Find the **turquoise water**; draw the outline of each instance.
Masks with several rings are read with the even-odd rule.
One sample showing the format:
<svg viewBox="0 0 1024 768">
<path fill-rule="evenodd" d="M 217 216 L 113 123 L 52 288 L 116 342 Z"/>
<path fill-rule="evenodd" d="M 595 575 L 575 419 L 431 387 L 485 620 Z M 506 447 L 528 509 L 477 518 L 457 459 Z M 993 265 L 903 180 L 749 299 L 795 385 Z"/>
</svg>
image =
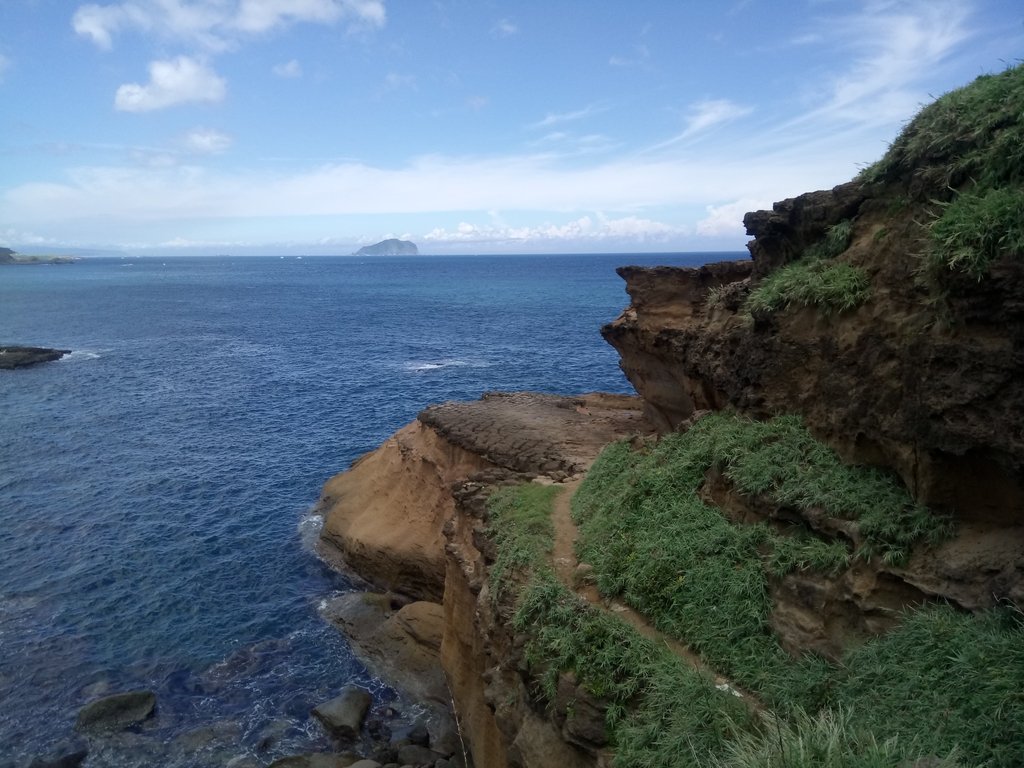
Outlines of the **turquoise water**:
<svg viewBox="0 0 1024 768">
<path fill-rule="evenodd" d="M 486 390 L 631 391 L 598 330 L 629 302 L 614 267 L 632 263 L 697 264 L 743 254 L 522 257 L 92 259 L 68 265 L 0 268 L 0 341 L 73 349 L 61 362 L 0 374 L 0 700 L 0 763 L 44 751 L 69 732 L 78 707 L 100 692 L 139 687 L 156 689 L 161 710 L 138 738 L 89 757 L 90 766 L 140 764 L 140 753 L 160 765 L 223 764 L 229 755 L 250 754 L 265 764 L 278 755 L 327 746 L 307 711 L 352 680 L 374 687 L 380 708 L 394 698 L 351 657 L 344 639 L 318 619 L 316 606 L 326 594 L 353 586 L 318 560 L 311 548 L 316 522 L 309 514 L 323 481 L 375 446 L 430 402 L 477 397 Z"/>
</svg>

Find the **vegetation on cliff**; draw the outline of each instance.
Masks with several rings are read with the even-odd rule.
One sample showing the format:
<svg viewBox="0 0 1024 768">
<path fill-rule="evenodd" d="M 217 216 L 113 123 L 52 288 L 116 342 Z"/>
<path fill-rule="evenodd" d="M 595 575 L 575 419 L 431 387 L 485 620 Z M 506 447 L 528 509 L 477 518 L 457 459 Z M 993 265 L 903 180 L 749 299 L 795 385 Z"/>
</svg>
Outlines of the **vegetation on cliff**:
<svg viewBox="0 0 1024 768">
<path fill-rule="evenodd" d="M 930 245 L 923 266 L 932 278 L 941 280 L 944 272 L 962 272 L 980 281 L 997 258 L 1024 256 L 1024 64 L 996 74 L 980 76 L 971 84 L 947 93 L 923 109 L 902 132 L 881 160 L 865 169 L 859 178 L 869 184 L 906 187 L 912 200 L 937 206 L 930 223 Z"/>
<path fill-rule="evenodd" d="M 792 306 L 814 307 L 827 314 L 850 310 L 862 304 L 869 296 L 870 286 L 867 274 L 861 268 L 836 260 L 847 248 L 852 237 L 852 223 L 847 219 L 829 228 L 824 237 L 806 249 L 800 258 L 771 273 L 752 290 L 746 302 L 745 309 L 752 314 L 764 314 Z"/>
<path fill-rule="evenodd" d="M 864 733 L 883 742 L 899 737 L 901 756 L 948 754 L 957 748 L 970 765 L 1012 766 L 1024 749 L 1024 621 L 1016 609 L 999 609 L 978 618 L 938 604 L 910 613 L 899 628 L 848 652 L 838 664 L 809 654 L 796 660 L 781 648 L 771 625 L 773 579 L 792 570 L 839 571 L 848 565 L 850 554 L 842 537 L 830 539 L 797 524 L 784 533 L 763 523 L 737 525 L 700 496 L 701 487 L 710 472 L 721 472 L 740 494 L 856 522 L 860 539 L 855 555 L 901 561 L 913 546 L 938 540 L 949 534 L 949 522 L 914 503 L 898 480 L 877 470 L 844 466 L 827 447 L 814 440 L 793 416 L 760 423 L 722 413 L 707 416 L 688 431 L 635 449 L 625 442 L 608 447 L 575 496 L 574 512 L 581 525 L 580 556 L 594 566 L 601 593 L 621 598 L 652 619 L 659 628 L 693 647 L 715 668 L 756 693 L 793 727 L 825 727 L 839 718 L 850 725 L 848 751 L 867 749 Z M 808 718 L 804 712 L 826 713 Z"/>
<path fill-rule="evenodd" d="M 938 604 L 909 614 L 901 628 L 851 651 L 837 664 L 815 657 L 792 659 L 777 646 L 768 626 L 749 621 L 749 608 L 765 595 L 746 564 L 761 562 L 756 553 L 739 551 L 722 526 L 732 526 L 716 510 L 720 524 L 703 514 L 686 534 L 702 537 L 702 565 L 670 579 L 665 573 L 624 595 L 683 614 L 695 606 L 666 602 L 663 587 L 695 582 L 691 591 L 703 593 L 679 637 L 699 649 L 717 670 L 739 671 L 775 713 L 762 711 L 621 620 L 579 598 L 557 580 L 547 562 L 551 549 L 550 504 L 558 489 L 529 485 L 500 489 L 490 499 L 490 533 L 506 566 L 490 585 L 514 605 L 513 628 L 526 637 L 526 659 L 541 698 L 552 704 L 558 696 L 561 677 L 568 672 L 604 705 L 616 766 L 707 766 L 745 768 L 832 766 L 839 768 L 900 768 L 925 755 L 935 768 L 963 766 L 1014 766 L 1024 746 L 1024 673 L 1021 614 L 1007 609 L 975 617 Z M 622 469 L 621 444 L 613 446 L 577 492 L 584 507 L 598 499 L 620 509 L 633 485 L 644 499 L 679 492 L 665 485 L 681 468 L 654 448 L 629 470 Z M 609 559 L 647 560 L 672 547 L 679 531 L 664 529 L 665 519 L 655 516 L 650 527 L 660 529 L 662 546 L 628 553 L 616 549 L 616 540 L 633 536 L 640 522 L 633 517 L 602 544 L 615 551 L 602 560 L 591 558 L 600 582 L 608 582 Z"/>
</svg>

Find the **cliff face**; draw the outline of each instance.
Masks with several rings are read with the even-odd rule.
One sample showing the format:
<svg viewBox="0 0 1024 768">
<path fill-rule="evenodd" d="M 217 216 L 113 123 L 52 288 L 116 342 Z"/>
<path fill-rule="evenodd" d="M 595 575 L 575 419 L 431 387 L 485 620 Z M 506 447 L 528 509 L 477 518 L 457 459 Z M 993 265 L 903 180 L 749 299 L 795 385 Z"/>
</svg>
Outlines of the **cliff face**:
<svg viewBox="0 0 1024 768">
<path fill-rule="evenodd" d="M 477 402 L 444 404 L 427 408 L 417 420 L 325 485 L 320 505 L 326 514 L 322 540 L 341 551 L 347 563 L 370 581 L 399 593 L 439 604 L 445 616 L 440 661 L 476 767 L 542 768 L 555 764 L 573 768 L 596 764 L 597 748 L 585 749 L 563 738 L 560 726 L 528 692 L 522 638 L 515 636 L 507 619 L 513 606 L 492 602 L 484 578 L 495 553 L 485 533 L 486 497 L 495 486 L 539 479 L 549 483 L 569 479 L 586 470 L 606 444 L 627 436 L 653 433 L 636 398 L 594 394 L 573 398 L 525 393 L 490 393 Z"/>
<path fill-rule="evenodd" d="M 601 333 L 620 352 L 622 368 L 646 402 L 649 414 L 664 430 L 672 430 L 698 410 L 734 407 L 757 419 L 785 412 L 802 414 L 811 430 L 852 462 L 893 467 L 920 501 L 952 512 L 963 520 L 1019 522 L 1024 462 L 1024 327 L 1020 307 L 1024 296 L 1024 263 L 1008 258 L 998 262 L 985 282 L 958 281 L 949 302 L 954 317 L 939 317 L 902 254 L 924 247 L 912 211 L 895 221 L 884 216 L 858 186 L 847 185 L 828 194 L 816 193 L 780 203 L 774 212 L 747 216 L 753 261 L 688 269 L 620 268 L 632 305 Z M 755 278 L 822 231 L 824 223 L 852 211 L 856 212 L 853 241 L 844 257 L 870 275 L 873 298 L 854 311 L 830 315 L 812 308 L 794 307 L 765 316 L 744 315 L 741 303 Z M 716 287 L 732 298 L 713 305 L 708 290 Z M 811 221 L 801 216 L 809 200 L 821 207 Z M 820 204 L 831 197 L 835 208 Z"/>
</svg>

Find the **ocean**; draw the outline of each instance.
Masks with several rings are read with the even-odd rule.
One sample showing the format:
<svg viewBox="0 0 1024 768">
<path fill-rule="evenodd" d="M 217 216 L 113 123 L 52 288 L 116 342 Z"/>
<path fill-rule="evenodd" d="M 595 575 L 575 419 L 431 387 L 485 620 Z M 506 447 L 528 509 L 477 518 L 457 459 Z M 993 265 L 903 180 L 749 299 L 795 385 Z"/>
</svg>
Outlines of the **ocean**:
<svg viewBox="0 0 1024 768">
<path fill-rule="evenodd" d="M 344 638 L 320 619 L 316 608 L 325 596 L 356 587 L 314 553 L 318 519 L 311 512 L 323 482 L 436 401 L 477 398 L 487 390 L 530 390 L 568 394 L 589 391 L 631 392 L 612 350 L 598 334 L 629 302 L 614 268 L 626 264 L 696 265 L 746 254 L 699 254 L 369 258 L 349 257 L 88 258 L 75 264 L 0 267 L 0 342 L 72 349 L 61 361 L 0 374 L 0 766 L 46 752 L 70 734 L 78 708 L 101 694 L 146 687 L 158 693 L 158 716 L 139 730 L 108 741 L 90 755 L 87 766 L 213 766 L 245 754 L 261 765 L 283 755 L 330 748 L 308 711 L 352 681 L 373 689 L 377 708 L 409 706 L 353 659 Z"/>
</svg>

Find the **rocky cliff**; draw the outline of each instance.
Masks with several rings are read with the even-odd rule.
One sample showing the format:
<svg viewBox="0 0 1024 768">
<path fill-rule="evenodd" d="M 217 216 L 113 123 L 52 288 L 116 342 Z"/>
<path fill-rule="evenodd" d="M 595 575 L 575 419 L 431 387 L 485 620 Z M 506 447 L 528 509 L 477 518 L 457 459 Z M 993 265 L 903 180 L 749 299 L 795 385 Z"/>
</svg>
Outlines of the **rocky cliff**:
<svg viewBox="0 0 1024 768">
<path fill-rule="evenodd" d="M 439 604 L 444 623 L 438 656 L 477 766 L 607 765 L 609 727 L 622 721 L 621 707 L 643 707 L 644 685 L 615 702 L 606 686 L 584 682 L 581 666 L 551 669 L 538 659 L 532 630 L 514 622 L 515 599 L 488 580 L 500 558 L 488 498 L 506 485 L 543 482 L 575 486 L 606 444 L 629 437 L 581 486 L 581 547 L 609 609 L 621 597 L 698 650 L 694 668 L 735 674 L 754 689 L 749 710 L 795 711 L 810 705 L 850 712 L 874 735 L 916 728 L 870 715 L 914 709 L 904 693 L 881 688 L 898 677 L 896 665 L 862 673 L 856 660 L 892 652 L 898 666 L 907 656 L 870 640 L 886 637 L 916 612 L 952 625 L 1024 602 L 1024 156 L 1024 68 L 1016 68 L 943 96 L 910 124 L 883 159 L 846 185 L 789 199 L 745 216 L 751 259 L 690 269 L 622 267 L 630 305 L 602 330 L 641 399 L 492 394 L 479 402 L 438 405 L 324 488 L 325 536 L 360 573 L 388 589 Z M 973 640 L 954 653 L 921 628 L 910 620 L 915 657 L 934 656 L 931 687 L 949 689 L 927 711 L 955 735 L 929 742 L 932 753 L 958 743 L 977 763 L 1016 765 L 1023 738 L 1010 692 L 1024 673 L 1019 650 L 969 664 Z M 789 675 L 808 658 L 822 658 L 816 693 Z M 1003 648 L 1021 648 L 1019 619 L 997 630 Z M 644 738 L 658 740 L 672 724 L 651 713 Z M 701 568 L 719 573 L 708 598 L 697 592 Z M 969 698 L 982 689 L 997 692 L 998 707 Z M 738 617 L 734 625 L 711 613 L 728 604 Z M 972 731 L 980 707 L 993 725 Z M 643 437 L 655 430 L 671 437 L 657 443 Z M 952 605 L 950 614 L 924 609 Z M 710 536 L 704 550 L 692 542 Z"/>
</svg>

